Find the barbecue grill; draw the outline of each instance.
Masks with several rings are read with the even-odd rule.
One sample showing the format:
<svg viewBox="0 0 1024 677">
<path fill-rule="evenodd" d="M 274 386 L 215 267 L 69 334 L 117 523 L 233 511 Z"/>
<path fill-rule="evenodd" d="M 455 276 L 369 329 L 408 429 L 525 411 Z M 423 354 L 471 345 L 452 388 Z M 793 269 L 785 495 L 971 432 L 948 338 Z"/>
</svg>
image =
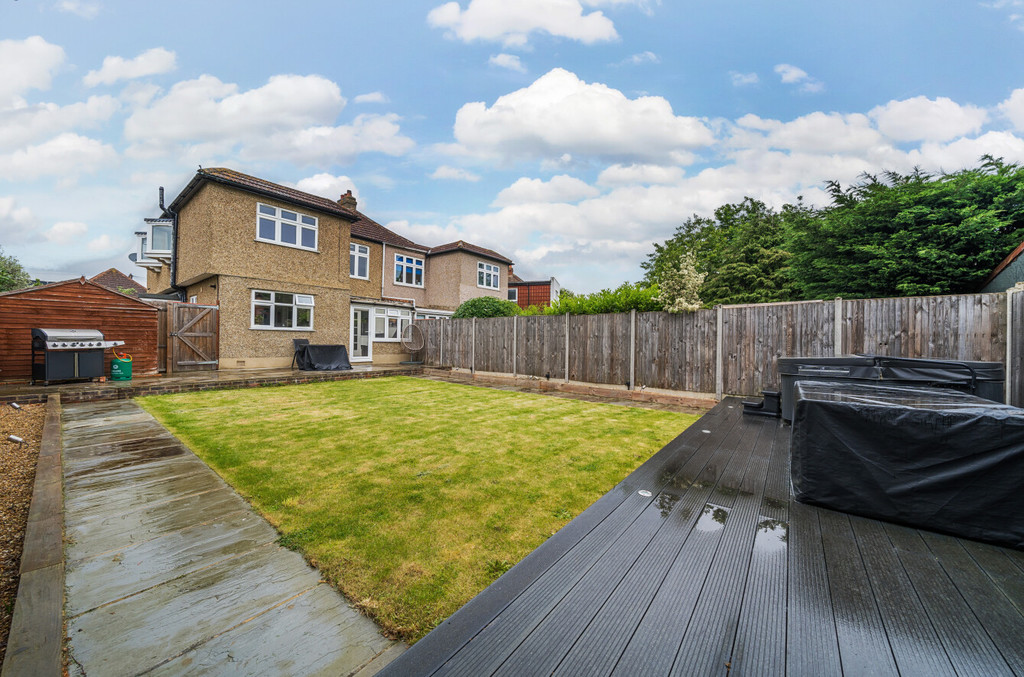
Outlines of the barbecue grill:
<svg viewBox="0 0 1024 677">
<path fill-rule="evenodd" d="M 47 384 L 51 381 L 95 378 L 103 375 L 104 358 L 103 353 L 106 348 L 123 345 L 123 341 L 106 341 L 101 331 L 90 329 L 37 329 L 31 329 L 32 337 L 32 384 L 40 380 Z"/>
</svg>

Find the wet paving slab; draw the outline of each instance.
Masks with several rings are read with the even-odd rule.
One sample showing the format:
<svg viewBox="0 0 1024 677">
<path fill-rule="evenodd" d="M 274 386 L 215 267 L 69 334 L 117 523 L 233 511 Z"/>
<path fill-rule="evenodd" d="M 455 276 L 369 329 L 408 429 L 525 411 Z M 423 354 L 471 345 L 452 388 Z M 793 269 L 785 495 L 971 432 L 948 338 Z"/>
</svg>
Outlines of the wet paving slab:
<svg viewBox="0 0 1024 677">
<path fill-rule="evenodd" d="M 380 635 L 375 624 L 357 612 L 297 554 L 278 545 L 278 533 L 210 469 L 131 401 L 71 404 L 64 411 L 65 557 L 67 563 L 65 612 L 71 675 L 198 674 L 278 675 L 351 674 L 393 657 L 402 646 Z"/>
</svg>

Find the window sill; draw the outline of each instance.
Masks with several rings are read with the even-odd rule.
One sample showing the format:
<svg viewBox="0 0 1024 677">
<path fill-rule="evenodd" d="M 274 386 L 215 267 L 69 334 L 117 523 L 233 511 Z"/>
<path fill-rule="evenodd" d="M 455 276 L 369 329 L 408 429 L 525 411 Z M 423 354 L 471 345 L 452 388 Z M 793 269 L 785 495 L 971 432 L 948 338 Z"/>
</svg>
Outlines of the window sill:
<svg viewBox="0 0 1024 677">
<path fill-rule="evenodd" d="M 266 331 L 277 331 L 300 332 L 312 332 L 315 330 L 311 327 L 307 328 L 304 327 L 294 328 L 260 326 L 251 325 L 249 330 Z"/>
<path fill-rule="evenodd" d="M 394 285 L 397 286 L 407 287 L 419 289 L 424 289 L 424 285 L 418 285 L 399 282 L 394 282 Z"/>
<path fill-rule="evenodd" d="M 358 276 L 355 276 L 350 274 L 350 279 L 366 280 L 367 281 L 370 279 L 369 276 L 362 277 Z"/>
<path fill-rule="evenodd" d="M 498 292 L 500 291 L 500 287 L 491 287 L 483 286 L 478 284 L 477 287 L 485 290 Z"/>
<path fill-rule="evenodd" d="M 263 239 L 257 237 L 253 241 L 261 243 L 271 244 L 284 247 L 319 254 L 320 252 L 318 248 L 309 248 L 296 244 L 292 244 L 281 242 L 274 240 Z"/>
</svg>

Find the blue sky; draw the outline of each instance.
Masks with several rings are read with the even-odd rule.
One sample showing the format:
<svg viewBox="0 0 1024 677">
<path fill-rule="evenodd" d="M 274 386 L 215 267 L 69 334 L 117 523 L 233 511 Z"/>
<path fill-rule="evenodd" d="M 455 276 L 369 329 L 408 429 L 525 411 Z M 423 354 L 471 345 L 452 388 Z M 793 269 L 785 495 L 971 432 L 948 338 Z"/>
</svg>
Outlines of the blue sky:
<svg viewBox="0 0 1024 677">
<path fill-rule="evenodd" d="M 527 279 L 554 277 L 571 290 L 588 292 L 641 278 L 640 261 L 684 219 L 750 195 L 777 206 L 797 198 L 824 205 L 823 183 L 886 169 L 952 171 L 975 164 L 984 153 L 1024 162 L 1024 0 L 830 3 L 796 1 L 516 0 L 292 2 L 115 2 L 111 0 L 0 0 L 0 245 L 34 275 L 50 281 L 95 274 L 112 266 L 140 274 L 127 259 L 136 226 L 156 212 L 158 185 L 174 197 L 198 167 L 224 166 L 334 198 L 351 188 L 368 216 L 427 246 L 463 239 L 496 249 L 516 261 L 516 272 Z"/>
</svg>

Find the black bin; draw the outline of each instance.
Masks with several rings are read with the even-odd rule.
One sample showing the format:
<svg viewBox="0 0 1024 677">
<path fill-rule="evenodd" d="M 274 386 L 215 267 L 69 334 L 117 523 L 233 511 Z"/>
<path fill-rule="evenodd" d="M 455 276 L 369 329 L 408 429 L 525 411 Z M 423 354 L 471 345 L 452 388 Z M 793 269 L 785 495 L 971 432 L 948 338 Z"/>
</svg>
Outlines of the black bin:
<svg viewBox="0 0 1024 677">
<path fill-rule="evenodd" d="M 1005 371 L 1002 362 L 970 361 L 893 357 L 872 355 L 854 355 L 839 357 L 787 357 L 778 359 L 778 371 L 782 381 L 781 396 L 782 419 L 792 422 L 795 402 L 794 389 L 798 381 L 825 381 L 843 383 L 860 383 L 899 386 L 950 388 L 1000 403 L 1004 403 Z"/>
</svg>

